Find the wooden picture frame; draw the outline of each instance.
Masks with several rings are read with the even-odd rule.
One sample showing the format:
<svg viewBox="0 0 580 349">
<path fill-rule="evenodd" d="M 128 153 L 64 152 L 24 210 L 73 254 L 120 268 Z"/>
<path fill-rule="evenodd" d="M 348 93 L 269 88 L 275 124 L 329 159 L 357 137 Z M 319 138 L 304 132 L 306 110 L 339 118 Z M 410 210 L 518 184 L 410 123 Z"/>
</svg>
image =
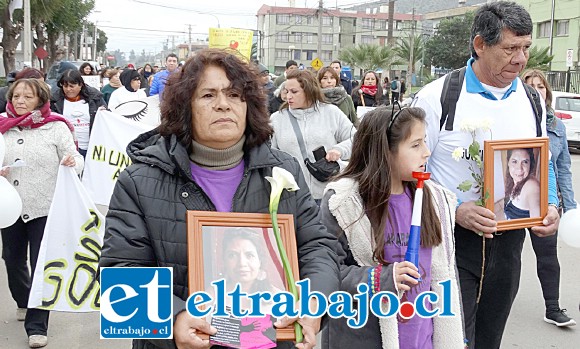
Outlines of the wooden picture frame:
<svg viewBox="0 0 580 349">
<path fill-rule="evenodd" d="M 267 254 L 264 251 L 263 255 L 269 256 L 271 264 L 267 265 L 273 276 L 272 286 L 282 286 L 285 291 L 289 289 L 283 270 L 283 266 L 279 257 L 273 232 L 271 219 L 269 214 L 253 213 L 241 213 L 198 211 L 187 211 L 188 283 L 189 294 L 201 291 L 206 291 L 212 286 L 206 281 L 219 279 L 219 265 L 220 257 L 219 252 L 221 244 L 219 234 L 222 234 L 221 241 L 226 241 L 227 234 L 246 234 L 248 229 L 255 231 L 258 237 L 262 231 Z M 293 215 L 289 214 L 278 214 L 278 224 L 284 247 L 288 257 L 295 280 L 299 280 L 298 258 Z M 276 341 L 295 341 L 294 327 L 290 326 L 282 329 L 276 329 Z M 210 268 L 213 276 L 207 275 Z M 222 266 L 223 270 L 227 270 L 226 266 Z M 207 263 L 213 260 L 217 263 Z M 210 338 L 206 335 L 202 339 Z M 217 278 L 215 272 L 218 271 Z"/>
<path fill-rule="evenodd" d="M 505 140 L 493 140 L 484 142 L 484 192 L 490 193 L 485 206 L 496 214 L 497 226 L 498 231 L 527 228 L 544 224 L 542 222 L 548 211 L 548 177 L 549 141 L 547 137 L 536 138 Z M 521 210 L 517 205 L 524 206 Z"/>
</svg>

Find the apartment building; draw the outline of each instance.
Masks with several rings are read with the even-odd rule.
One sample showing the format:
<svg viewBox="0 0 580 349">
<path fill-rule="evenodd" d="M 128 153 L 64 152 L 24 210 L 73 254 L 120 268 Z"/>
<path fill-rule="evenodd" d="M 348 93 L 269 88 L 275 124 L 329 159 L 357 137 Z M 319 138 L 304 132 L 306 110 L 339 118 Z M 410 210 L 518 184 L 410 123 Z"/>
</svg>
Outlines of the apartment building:
<svg viewBox="0 0 580 349">
<path fill-rule="evenodd" d="M 265 64 L 271 72 L 279 74 L 284 71 L 286 61 L 292 59 L 309 67 L 312 61 L 318 57 L 325 66 L 338 57 L 340 50 L 347 47 L 362 43 L 383 45 L 387 45 L 387 37 L 388 9 L 386 5 L 371 9 L 358 10 L 324 9 L 322 16 L 321 57 L 317 56 L 319 22 L 316 8 L 279 7 L 264 5 L 258 10 L 258 57 L 261 63 Z M 409 35 L 414 22 L 421 22 L 422 15 L 394 13 L 393 34 L 394 42 Z"/>
</svg>

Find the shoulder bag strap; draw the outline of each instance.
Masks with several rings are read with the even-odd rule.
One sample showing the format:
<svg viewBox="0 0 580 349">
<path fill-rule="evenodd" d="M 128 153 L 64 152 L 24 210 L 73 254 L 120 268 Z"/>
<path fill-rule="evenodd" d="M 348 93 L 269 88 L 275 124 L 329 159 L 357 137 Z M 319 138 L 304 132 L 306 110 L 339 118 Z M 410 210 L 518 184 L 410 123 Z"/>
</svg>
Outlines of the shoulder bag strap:
<svg viewBox="0 0 580 349">
<path fill-rule="evenodd" d="M 301 130 L 300 129 L 296 119 L 292 113 L 290 111 L 288 107 L 287 111 L 288 111 L 290 121 L 294 130 L 302 155 L 304 160 L 308 159 L 308 157 L 305 146 Z"/>
</svg>

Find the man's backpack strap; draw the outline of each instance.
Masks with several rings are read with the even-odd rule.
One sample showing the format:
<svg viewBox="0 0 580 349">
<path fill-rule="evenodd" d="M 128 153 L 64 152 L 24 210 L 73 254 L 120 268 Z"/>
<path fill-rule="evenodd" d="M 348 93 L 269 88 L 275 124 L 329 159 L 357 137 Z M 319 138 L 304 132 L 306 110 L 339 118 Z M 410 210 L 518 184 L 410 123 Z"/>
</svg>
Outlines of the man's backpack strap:
<svg viewBox="0 0 580 349">
<path fill-rule="evenodd" d="M 453 125 L 457 103 L 462 87 L 465 75 L 466 67 L 455 70 L 448 74 L 445 78 L 440 100 L 442 108 L 440 123 L 440 130 L 442 129 L 444 124 L 446 130 L 451 131 L 453 130 Z"/>
<path fill-rule="evenodd" d="M 530 100 L 535 117 L 536 123 L 537 137 L 541 137 L 542 135 L 541 123 L 542 117 L 542 110 L 540 97 L 538 92 L 534 88 L 527 84 L 523 83 L 524 88 L 526 92 L 528 99 Z"/>
</svg>

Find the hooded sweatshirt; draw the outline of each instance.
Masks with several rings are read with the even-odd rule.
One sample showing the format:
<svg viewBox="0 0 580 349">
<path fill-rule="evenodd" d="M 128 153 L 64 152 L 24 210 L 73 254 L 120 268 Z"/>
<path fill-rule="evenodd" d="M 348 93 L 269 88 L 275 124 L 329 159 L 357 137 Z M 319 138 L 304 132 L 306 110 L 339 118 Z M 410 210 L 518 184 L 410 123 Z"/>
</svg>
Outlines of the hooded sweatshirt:
<svg viewBox="0 0 580 349">
<path fill-rule="evenodd" d="M 136 91 L 131 87 L 131 81 L 135 78 L 140 78 L 139 74 L 136 70 L 132 69 L 125 69 L 120 76 L 121 83 L 123 86 L 114 91 L 111 95 L 108 105 L 109 110 L 114 112 L 118 105 L 129 101 L 140 100 L 147 98 L 145 91 L 140 89 Z"/>
</svg>

